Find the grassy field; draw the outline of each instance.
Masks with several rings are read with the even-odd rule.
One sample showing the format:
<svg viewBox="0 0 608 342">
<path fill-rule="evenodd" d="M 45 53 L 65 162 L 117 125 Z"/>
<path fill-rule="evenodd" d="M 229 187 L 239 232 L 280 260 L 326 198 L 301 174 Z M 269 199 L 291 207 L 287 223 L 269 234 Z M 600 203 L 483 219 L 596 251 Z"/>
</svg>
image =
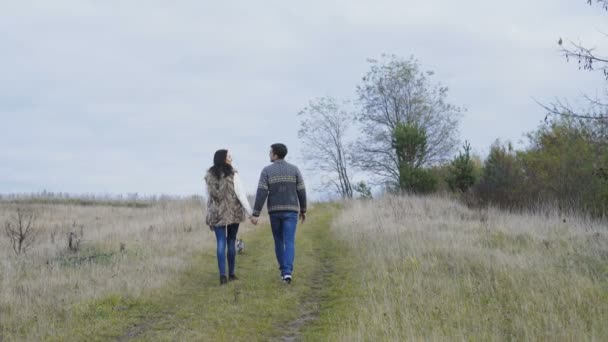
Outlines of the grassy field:
<svg viewBox="0 0 608 342">
<path fill-rule="evenodd" d="M 0 223 L 2 227 L 0 238 L 0 336 L 5 340 L 38 340 L 54 336 L 67 329 L 84 329 L 81 322 L 74 318 L 85 303 L 97 300 L 114 300 L 118 297 L 137 298 L 169 283 L 186 269 L 195 253 L 214 245 L 214 238 L 207 227 L 203 226 L 203 207 L 198 201 L 171 201 L 144 208 L 123 207 L 102 205 L 90 206 L 58 204 L 0 203 Z M 13 222 L 17 208 L 34 211 L 36 218 L 34 224 L 37 234 L 31 248 L 21 255 L 15 254 L 4 231 L 5 222 Z M 71 231 L 81 240 L 79 251 L 68 250 L 68 236 Z"/>
<path fill-rule="evenodd" d="M 293 282 L 289 287 L 281 283 L 275 259 L 272 238 L 267 220 L 263 219 L 257 227 L 247 224 L 242 225 L 238 235 L 246 241 L 246 251 L 237 257 L 237 273 L 241 280 L 219 287 L 213 232 L 200 224 L 203 220 L 200 202 L 179 201 L 145 208 L 121 208 L 102 206 L 34 206 L 40 230 L 37 241 L 26 255 L 15 256 L 3 236 L 2 292 L 0 334 L 5 341 L 22 340 L 76 341 L 85 340 L 243 340 L 288 340 L 300 335 L 320 314 L 320 307 L 338 272 L 333 272 L 334 262 L 325 262 L 335 256 L 329 226 L 338 209 L 330 204 L 312 209 L 315 214 L 298 231 L 297 246 L 298 250 Z M 85 225 L 82 249 L 77 252 L 68 252 L 66 235 L 73 230 L 79 230 L 80 221 Z M 3 219 L 8 220 L 16 208 L 12 204 L 3 207 Z M 21 275 L 9 272 L 21 266 Z M 123 241 L 127 241 L 125 251 L 119 251 Z"/>
<path fill-rule="evenodd" d="M 146 298 L 143 304 L 130 307 L 128 315 L 138 317 L 118 339 L 147 341 L 151 340 L 208 341 L 249 341 L 286 340 L 297 337 L 317 317 L 319 304 L 330 274 L 321 261 L 325 259 L 319 256 L 327 245 L 319 242 L 333 243 L 328 239 L 330 219 L 333 215 L 333 208 L 328 207 L 317 210 L 317 216 L 298 229 L 298 252 L 294 272 L 294 279 L 291 285 L 281 283 L 275 258 L 271 233 L 268 225 L 242 235 L 246 242 L 246 251 L 237 257 L 237 275 L 241 279 L 219 287 L 214 250 L 210 250 L 199 255 L 195 262 L 173 290 L 166 291 L 163 296 Z"/>
<path fill-rule="evenodd" d="M 195 340 L 231 341 L 302 340 L 308 341 L 429 340 L 608 340 L 608 241 L 606 224 L 578 217 L 564 217 L 550 210 L 537 214 L 514 214 L 496 210 L 471 210 L 444 198 L 386 197 L 378 200 L 316 205 L 310 210 L 308 222 L 298 228 L 294 282 L 288 287 L 280 282 L 267 219 L 256 227 L 244 223 L 238 233 L 246 242 L 246 252 L 236 258 L 238 281 L 219 287 L 214 236 L 203 224 L 203 205 L 196 200 L 170 201 L 139 208 L 127 207 L 30 204 L 38 215 L 39 236 L 26 255 L 15 256 L 5 236 L 0 237 L 0 341 L 36 340 L 67 341 L 94 340 Z M 83 242 L 78 253 L 67 250 L 67 234 L 75 230 Z M 0 222 L 9 221 L 17 203 L 0 205 Z"/>
<path fill-rule="evenodd" d="M 333 234 L 353 252 L 356 270 L 354 282 L 360 285 L 361 296 L 352 299 L 353 313 L 332 329 L 328 339 L 346 341 L 399 340 L 604 340 L 608 338 L 608 231 L 605 224 L 581 218 L 560 216 L 557 212 L 548 211 L 543 214 L 511 214 L 496 210 L 472 211 L 452 201 L 439 198 L 387 197 L 378 201 L 350 203 L 333 224 Z"/>
</svg>

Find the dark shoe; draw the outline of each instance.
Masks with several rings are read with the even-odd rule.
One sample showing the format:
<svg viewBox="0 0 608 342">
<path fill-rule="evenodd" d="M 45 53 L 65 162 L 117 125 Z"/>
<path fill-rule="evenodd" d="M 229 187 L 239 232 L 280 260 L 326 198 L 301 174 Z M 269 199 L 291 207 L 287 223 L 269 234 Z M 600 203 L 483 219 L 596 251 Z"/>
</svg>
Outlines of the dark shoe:
<svg viewBox="0 0 608 342">
<path fill-rule="evenodd" d="M 220 275 L 220 285 L 224 285 L 227 284 L 228 280 L 227 277 L 222 275 L 221 277 Z"/>
<path fill-rule="evenodd" d="M 236 275 L 232 274 L 233 275 L 229 275 L 229 281 L 234 281 L 239 279 Z"/>
<path fill-rule="evenodd" d="M 285 275 L 283 278 L 283 282 L 286 284 L 290 284 L 292 280 L 292 276 L 290 275 Z"/>
</svg>

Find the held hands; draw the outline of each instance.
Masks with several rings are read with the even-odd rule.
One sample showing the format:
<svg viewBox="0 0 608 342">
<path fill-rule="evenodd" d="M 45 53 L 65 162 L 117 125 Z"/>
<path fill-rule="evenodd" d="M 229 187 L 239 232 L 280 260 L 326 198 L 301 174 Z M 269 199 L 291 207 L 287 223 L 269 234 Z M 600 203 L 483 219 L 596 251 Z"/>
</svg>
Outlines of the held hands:
<svg viewBox="0 0 608 342">
<path fill-rule="evenodd" d="M 249 219 L 252 224 L 257 225 L 259 218 L 254 216 L 250 216 Z M 299 216 L 299 218 L 301 222 L 301 224 L 305 223 L 306 217 L 306 213 L 300 213 Z"/>
<path fill-rule="evenodd" d="M 250 218 L 249 218 L 252 224 L 257 225 L 259 218 L 254 216 L 250 216 Z"/>
</svg>

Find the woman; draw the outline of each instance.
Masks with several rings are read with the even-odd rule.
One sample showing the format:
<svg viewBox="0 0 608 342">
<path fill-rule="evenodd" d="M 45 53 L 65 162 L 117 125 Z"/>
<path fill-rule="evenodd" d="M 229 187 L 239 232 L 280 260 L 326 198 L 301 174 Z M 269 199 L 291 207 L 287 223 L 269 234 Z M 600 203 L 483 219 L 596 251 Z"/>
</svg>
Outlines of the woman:
<svg viewBox="0 0 608 342">
<path fill-rule="evenodd" d="M 217 244 L 217 255 L 221 286 L 230 281 L 238 279 L 235 274 L 235 242 L 239 224 L 245 220 L 245 211 L 248 217 L 252 217 L 252 210 L 244 192 L 238 173 L 232 166 L 232 157 L 228 150 L 223 149 L 215 152 L 213 165 L 208 171 L 205 177 L 208 193 L 206 224 L 215 232 Z M 228 248 L 228 278 L 226 274 L 226 244 Z"/>
</svg>

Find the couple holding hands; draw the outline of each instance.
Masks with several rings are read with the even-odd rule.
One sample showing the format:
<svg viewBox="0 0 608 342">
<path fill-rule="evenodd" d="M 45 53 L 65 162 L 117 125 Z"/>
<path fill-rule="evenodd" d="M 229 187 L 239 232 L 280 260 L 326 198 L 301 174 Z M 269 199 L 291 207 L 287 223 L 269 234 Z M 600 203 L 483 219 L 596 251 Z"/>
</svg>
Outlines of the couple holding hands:
<svg viewBox="0 0 608 342">
<path fill-rule="evenodd" d="M 261 173 L 253 209 L 251 209 L 238 173 L 232 166 L 232 156 L 228 150 L 219 150 L 215 152 L 213 165 L 208 171 L 205 177 L 208 193 L 206 224 L 215 232 L 217 244 L 217 257 L 220 276 L 220 286 L 230 281 L 238 279 L 235 273 L 235 265 L 236 251 L 235 245 L 239 224 L 245 220 L 247 215 L 253 224 L 257 224 L 260 213 L 266 200 L 274 242 L 276 258 L 280 269 L 282 281 L 287 284 L 291 284 L 295 251 L 295 238 L 298 216 L 303 224 L 306 217 L 306 191 L 301 173 L 297 167 L 283 160 L 287 154 L 287 147 L 283 144 L 278 143 L 271 145 L 269 155 L 272 164 L 264 168 Z M 226 246 L 228 251 L 227 255 L 228 263 L 228 277 L 226 273 Z"/>
</svg>

